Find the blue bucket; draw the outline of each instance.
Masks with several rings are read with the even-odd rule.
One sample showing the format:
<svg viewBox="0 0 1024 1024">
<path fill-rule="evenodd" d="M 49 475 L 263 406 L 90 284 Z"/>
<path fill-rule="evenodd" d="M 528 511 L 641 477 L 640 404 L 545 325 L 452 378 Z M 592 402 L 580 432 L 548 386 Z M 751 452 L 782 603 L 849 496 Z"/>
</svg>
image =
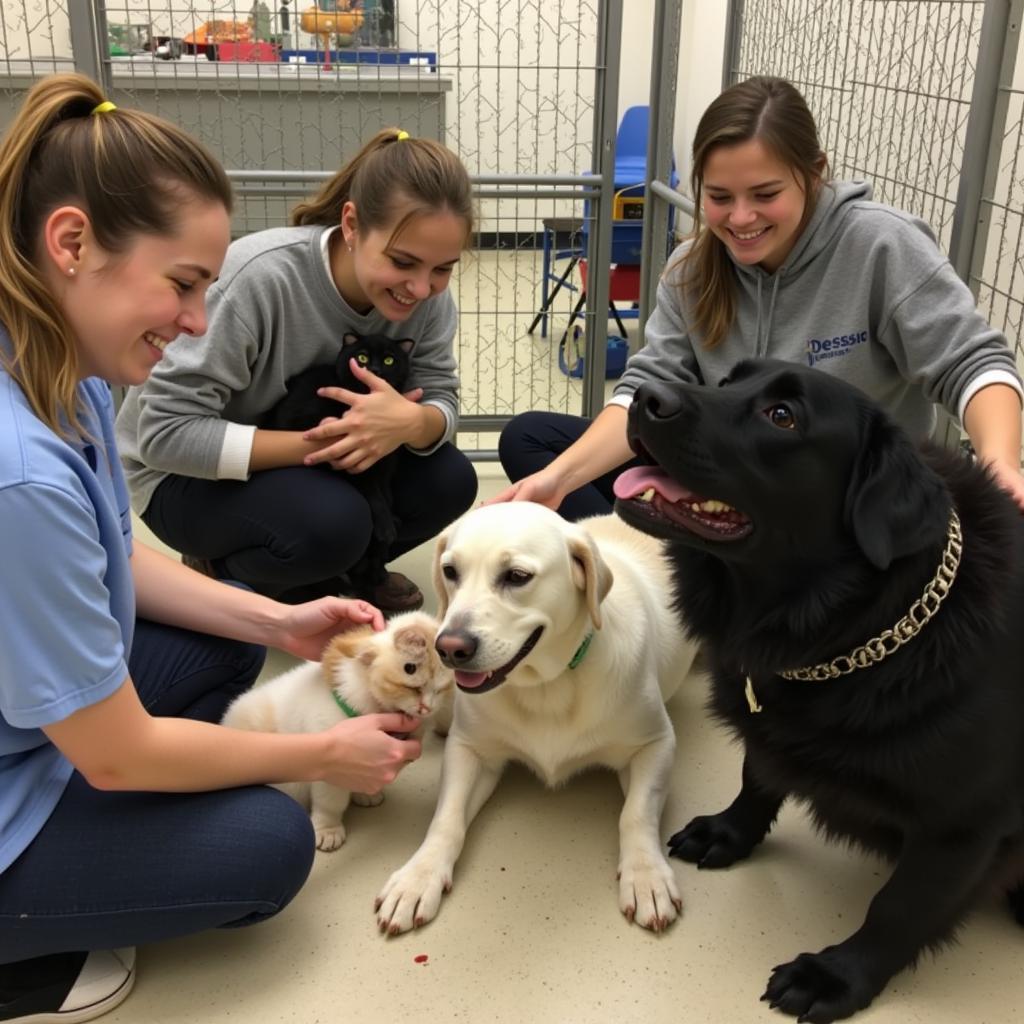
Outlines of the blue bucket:
<svg viewBox="0 0 1024 1024">
<path fill-rule="evenodd" d="M 561 372 L 571 378 L 582 379 L 585 373 L 584 336 L 579 327 L 574 327 L 571 339 L 567 338 L 559 345 L 558 360 Z M 629 352 L 627 340 L 619 336 L 609 336 L 607 341 L 605 379 L 617 379 L 624 371 Z"/>
</svg>

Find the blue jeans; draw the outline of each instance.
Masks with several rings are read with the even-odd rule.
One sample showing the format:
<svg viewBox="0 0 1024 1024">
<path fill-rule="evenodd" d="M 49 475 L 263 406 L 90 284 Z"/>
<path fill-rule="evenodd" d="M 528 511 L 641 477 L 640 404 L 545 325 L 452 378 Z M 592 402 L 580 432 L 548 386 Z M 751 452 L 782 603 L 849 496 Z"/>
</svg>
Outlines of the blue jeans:
<svg viewBox="0 0 1024 1024">
<path fill-rule="evenodd" d="M 0 965 L 56 952 L 114 948 L 143 944 L 217 927 L 247 925 L 274 915 L 290 902 L 305 881 L 313 863 L 314 838 L 307 812 L 289 797 L 269 787 L 255 786 L 201 793 L 110 792 L 95 790 L 76 771 L 47 823 L 22 855 L 0 877 Z M 142 702 L 152 714 L 219 721 L 230 700 L 250 687 L 262 668 L 265 649 L 138 620 L 129 668 Z"/>
</svg>

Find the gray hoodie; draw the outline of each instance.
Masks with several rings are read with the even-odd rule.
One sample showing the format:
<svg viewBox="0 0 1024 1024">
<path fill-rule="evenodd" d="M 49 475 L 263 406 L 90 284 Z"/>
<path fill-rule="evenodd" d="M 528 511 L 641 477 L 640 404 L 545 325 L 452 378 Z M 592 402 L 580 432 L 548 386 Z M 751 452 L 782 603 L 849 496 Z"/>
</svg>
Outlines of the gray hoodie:
<svg viewBox="0 0 1024 1024">
<path fill-rule="evenodd" d="M 936 424 L 935 403 L 960 420 L 968 400 L 983 386 L 996 382 L 1007 383 L 1024 396 L 1021 380 L 1004 336 L 981 318 L 972 295 L 938 247 L 928 225 L 908 213 L 870 201 L 870 185 L 861 182 L 835 183 L 823 187 L 815 212 L 781 267 L 772 275 L 757 266 L 736 265 L 736 317 L 727 335 L 712 351 L 704 347 L 692 324 L 692 314 L 681 287 L 681 257 L 691 243 L 686 242 L 673 253 L 658 288 L 657 304 L 645 326 L 646 345 L 630 359 L 611 400 L 627 406 L 636 388 L 646 380 L 699 382 L 716 385 L 742 357 L 763 356 L 804 363 L 849 381 L 875 399 L 914 437 L 930 436 Z"/>
</svg>

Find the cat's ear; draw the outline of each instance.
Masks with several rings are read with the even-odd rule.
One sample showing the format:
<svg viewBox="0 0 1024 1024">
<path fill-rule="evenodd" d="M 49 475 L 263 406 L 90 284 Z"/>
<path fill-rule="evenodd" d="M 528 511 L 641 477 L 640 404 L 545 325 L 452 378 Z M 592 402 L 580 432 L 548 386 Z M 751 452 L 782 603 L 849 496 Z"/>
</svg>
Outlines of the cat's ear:
<svg viewBox="0 0 1024 1024">
<path fill-rule="evenodd" d="M 359 335 L 351 332 L 347 332 L 343 335 L 342 342 L 344 348 L 352 347 L 360 343 L 361 339 Z"/>
<path fill-rule="evenodd" d="M 434 637 L 428 637 L 426 632 L 422 626 L 414 625 L 408 625 L 397 630 L 394 637 L 394 646 L 399 652 L 414 655 L 421 655 L 425 652 Z"/>
<path fill-rule="evenodd" d="M 397 341 L 397 345 L 407 354 L 411 352 L 415 344 L 415 339 L 402 339 Z"/>
</svg>

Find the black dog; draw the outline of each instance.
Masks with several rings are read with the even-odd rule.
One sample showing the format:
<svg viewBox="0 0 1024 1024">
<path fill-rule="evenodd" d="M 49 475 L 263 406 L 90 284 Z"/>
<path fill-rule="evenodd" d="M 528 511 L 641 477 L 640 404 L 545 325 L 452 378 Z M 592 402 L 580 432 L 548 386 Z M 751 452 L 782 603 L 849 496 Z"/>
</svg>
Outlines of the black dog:
<svg viewBox="0 0 1024 1024">
<path fill-rule="evenodd" d="M 941 947 L 981 896 L 1001 884 L 1017 921 L 1024 925 L 1024 518 L 979 466 L 959 454 L 916 450 L 907 437 L 866 395 L 822 372 L 775 361 L 745 361 L 721 387 L 644 385 L 629 410 L 629 440 L 646 466 L 626 472 L 616 482 L 617 512 L 632 525 L 670 541 L 681 611 L 709 657 L 713 676 L 711 711 L 743 740 L 745 752 L 741 793 L 719 814 L 696 818 L 669 840 L 672 854 L 707 868 L 725 867 L 749 855 L 765 837 L 788 795 L 806 802 L 820 831 L 880 853 L 894 862 L 893 874 L 871 902 L 862 926 L 842 942 L 775 968 L 763 998 L 785 1012 L 816 1023 L 841 1019 L 868 1005 L 896 972 L 915 963 L 923 949 Z"/>
</svg>

